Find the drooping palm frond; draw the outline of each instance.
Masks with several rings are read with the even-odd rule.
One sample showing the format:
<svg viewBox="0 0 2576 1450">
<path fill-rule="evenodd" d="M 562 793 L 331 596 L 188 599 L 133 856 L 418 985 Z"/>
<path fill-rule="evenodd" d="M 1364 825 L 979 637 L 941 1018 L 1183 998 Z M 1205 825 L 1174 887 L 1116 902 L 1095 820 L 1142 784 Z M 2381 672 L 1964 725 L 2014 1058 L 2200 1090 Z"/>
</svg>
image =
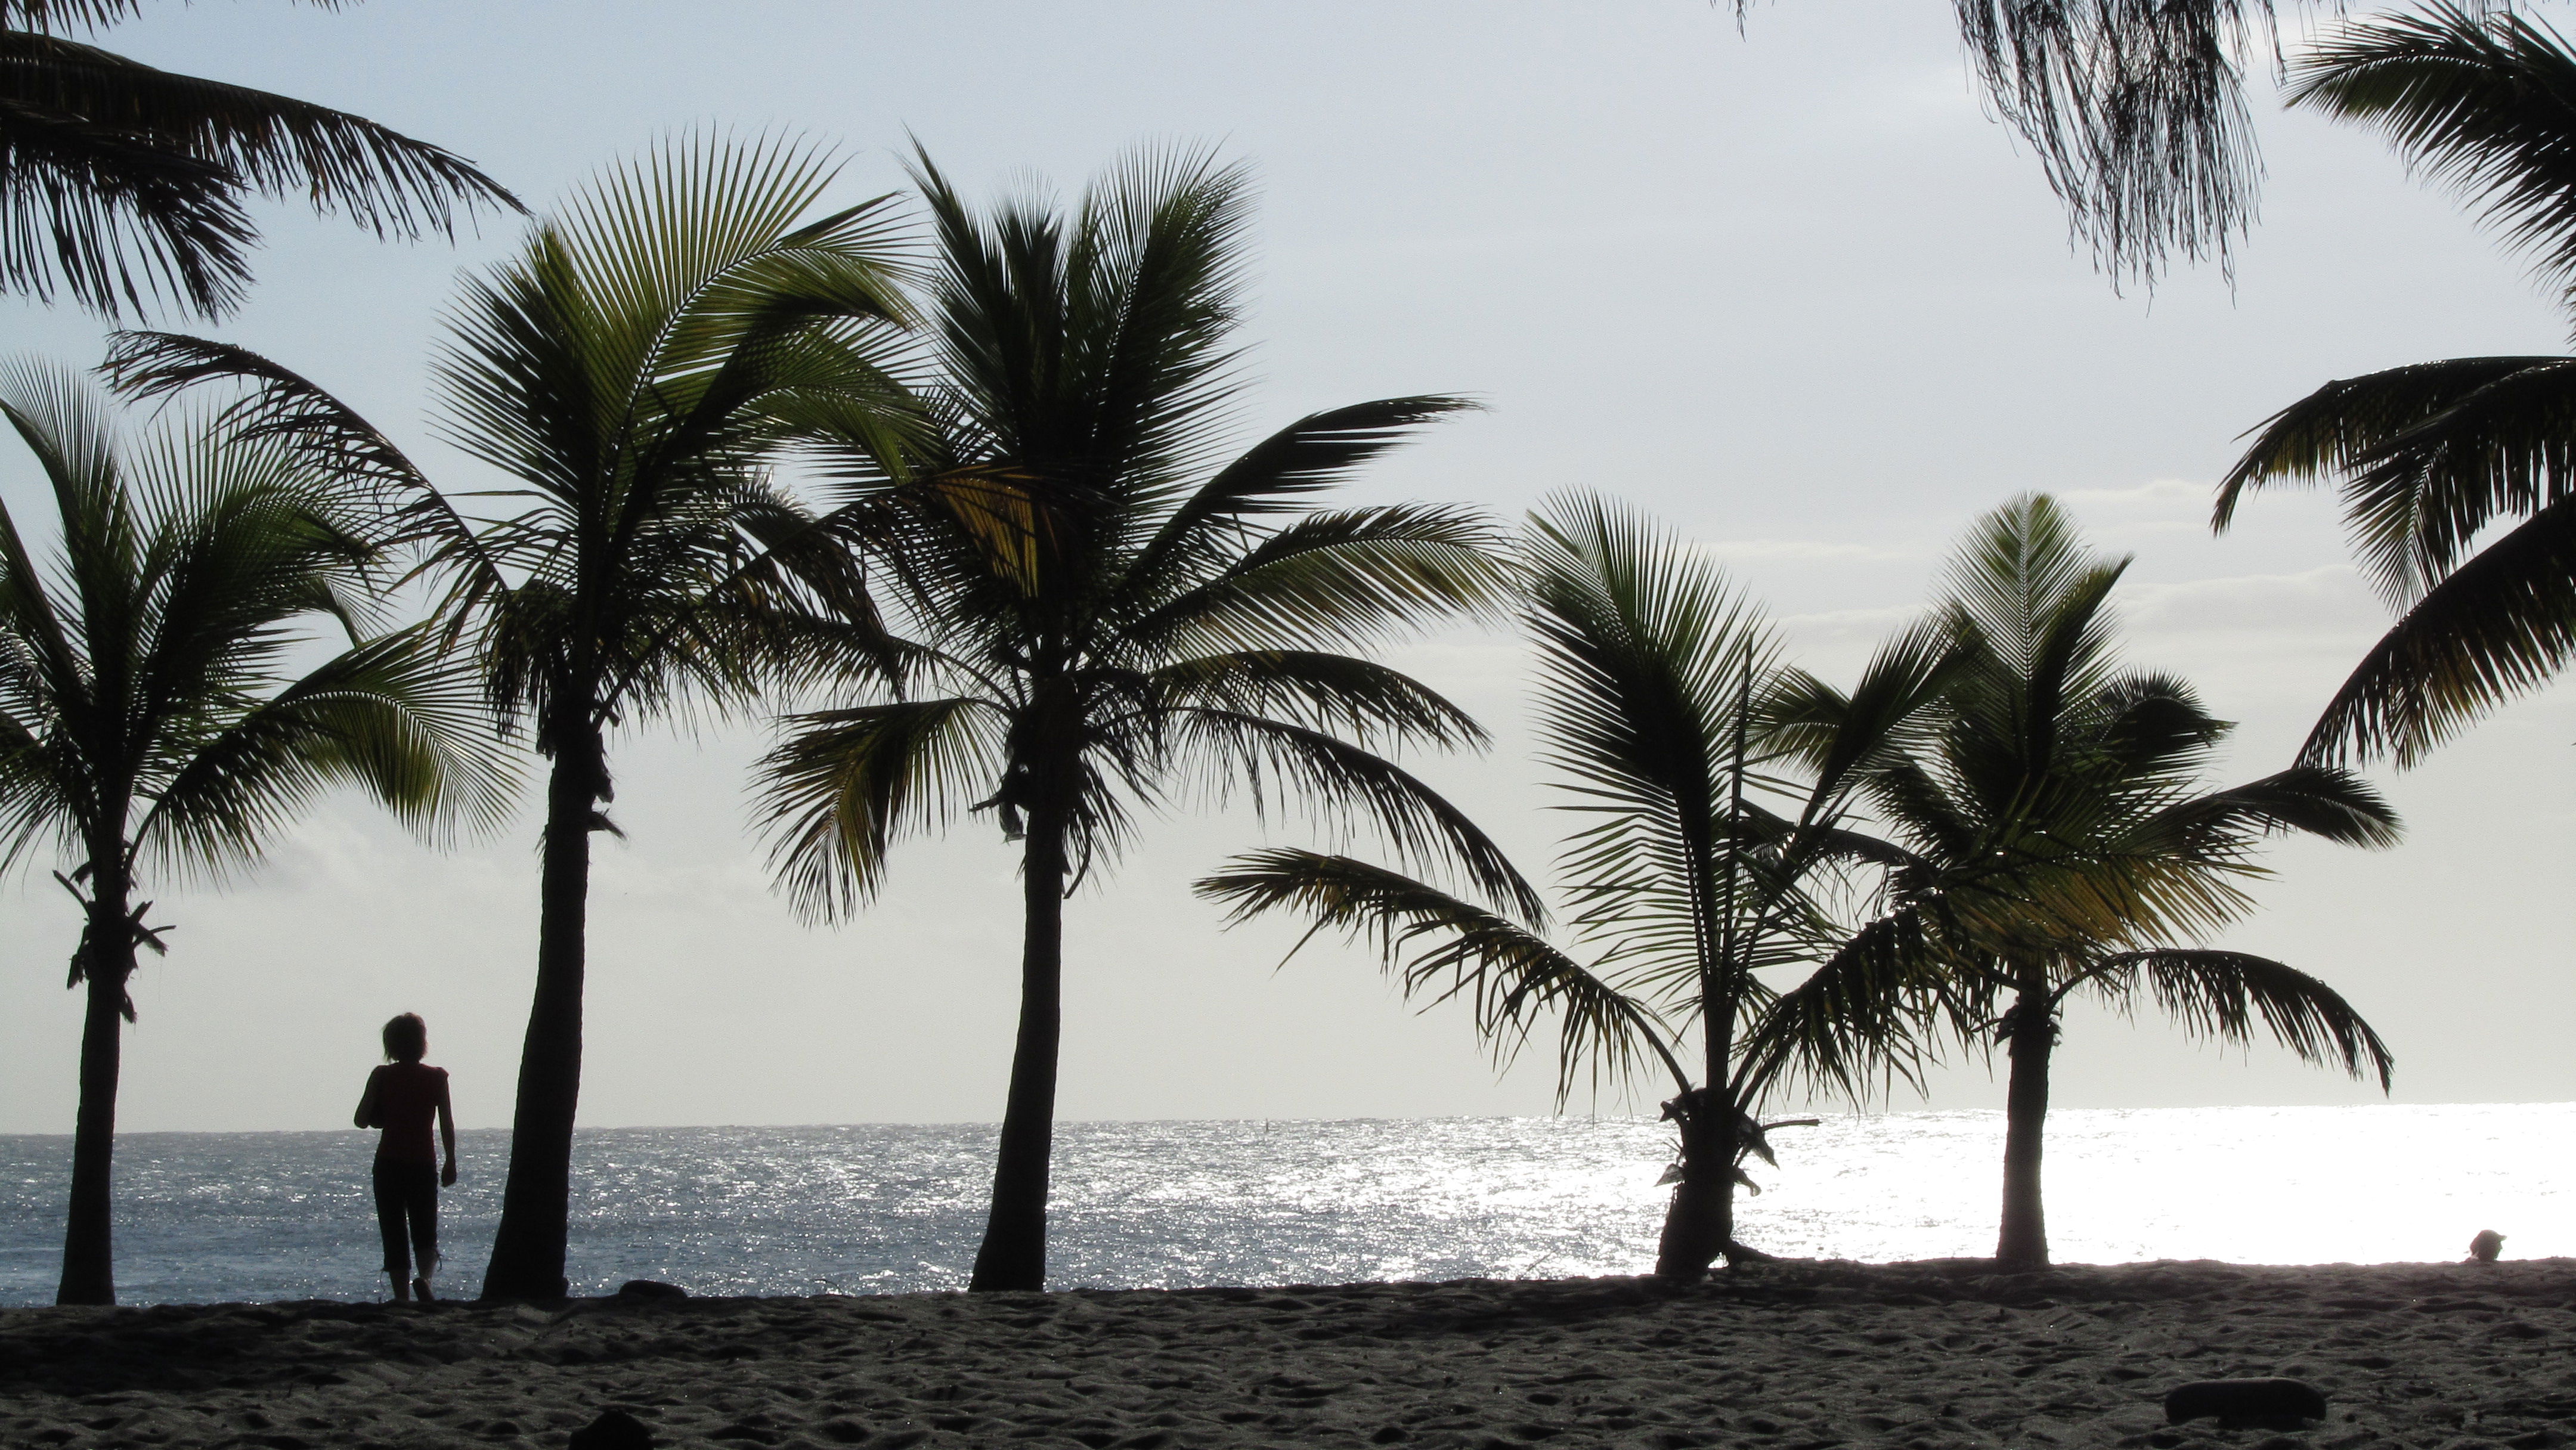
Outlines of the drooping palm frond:
<svg viewBox="0 0 2576 1450">
<path fill-rule="evenodd" d="M 2495 707 L 2543 685 L 2576 658 L 2576 498 L 2561 498 L 2483 549 L 2422 597 L 2368 653 L 2326 707 L 2302 749 L 2302 760 L 2324 763 L 2389 755 L 2402 767 L 2411 766 Z"/>
<path fill-rule="evenodd" d="M 235 306 L 248 279 L 245 254 L 258 238 L 239 202 L 248 194 L 305 201 L 321 213 L 345 215 L 379 236 L 452 235 L 459 221 L 481 206 L 521 209 L 507 190 L 455 154 L 354 115 L 251 89 L 155 69 L 53 33 L 66 22 L 94 26 L 122 13 L 121 5 L 21 6 L 16 28 L 0 29 L 0 231 L 0 281 L 47 298 L 58 284 L 81 304 L 111 317 L 167 300 L 211 318 Z"/>
<path fill-rule="evenodd" d="M 953 817 L 999 772 L 1000 721 L 990 702 L 963 697 L 897 702 L 790 717 L 791 734 L 758 766 L 762 784 L 754 811 L 771 825 L 773 871 L 799 910 L 826 917 L 845 915 L 866 900 L 881 880 L 887 847 L 899 833 L 930 828 Z"/>
<path fill-rule="evenodd" d="M 2372 1071 L 2385 1091 L 2390 1085 L 2394 1056 L 2376 1032 L 2346 1000 L 2322 982 L 2271 959 L 2229 951 L 2162 949 L 2110 956 L 2058 987 L 2058 997 L 2086 989 L 2122 1005 L 2141 991 L 2151 995 L 2159 1009 L 2193 1035 L 2240 1046 L 2251 1041 L 2256 1024 L 2303 1061 L 2340 1067 L 2355 1078 Z"/>
<path fill-rule="evenodd" d="M 1748 1103 L 1794 1086 L 1863 1103 L 1898 1082 L 1918 1087 L 1932 1046 L 1933 1029 L 1945 1016 L 1955 1030 L 1965 1015 L 1959 1004 L 1976 993 L 1961 993 L 1960 972 L 1919 911 L 1909 907 L 1867 923 L 1835 949 L 1798 984 L 1778 994 L 1754 1023 L 1733 1080 L 1737 1098 Z"/>
<path fill-rule="evenodd" d="M 1280 848 L 1241 855 L 1193 886 L 1198 895 L 1229 907 L 1229 925 L 1284 911 L 1311 922 L 1307 936 L 1330 928 L 1375 943 L 1387 970 L 1400 981 L 1406 996 L 1433 1005 L 1458 999 L 1468 1005 L 1478 1034 L 1506 1064 L 1545 1017 L 1553 1013 L 1558 1025 L 1558 1094 L 1561 1103 L 1587 1072 L 1593 1084 L 1625 1080 L 1638 1068 L 1660 1062 L 1683 1092 L 1691 1085 L 1670 1044 L 1670 1032 L 1653 1008 L 1614 986 L 1537 935 L 1532 928 L 1392 871 L 1342 856 Z"/>
<path fill-rule="evenodd" d="M 494 741 L 473 662 L 439 652 L 430 633 L 418 627 L 360 645 L 319 665 L 207 735 L 157 793 L 133 831 L 136 842 L 172 869 L 217 876 L 255 860 L 265 842 L 341 783 L 363 788 L 407 827 L 433 840 L 450 839 L 458 828 L 481 832 L 503 824 L 516 793 L 518 773 Z"/>
<path fill-rule="evenodd" d="M 2576 464 L 2576 359 L 2545 357 L 2462 358 L 2404 367 L 2329 384 L 2274 416 L 2220 485 L 2213 528 L 2224 531 L 2245 494 L 2274 480 L 2301 483 L 2341 473 L 2345 523 L 2372 583 L 2393 604 L 2411 605 L 2455 568 L 2472 540 L 2501 517 L 2531 514 L 2570 495 Z"/>
<path fill-rule="evenodd" d="M 1988 100 L 2037 153 L 2049 182 L 2068 209 L 2072 231 L 2089 245 L 2101 270 L 2152 285 L 2173 256 L 2215 260 L 2232 271 L 2233 245 L 2252 221 L 2262 165 L 2243 93 L 2243 72 L 2272 38 L 2272 0 L 2083 0 L 2043 5 L 2021 0 L 1958 0 L 1955 6 L 1967 51 Z"/>
<path fill-rule="evenodd" d="M 1542 898 L 1495 844 L 1464 812 L 1400 766 L 1327 733 L 1260 715 L 1205 707 L 1171 709 L 1161 726 L 1180 762 L 1200 759 L 1220 771 L 1220 787 L 1240 788 L 1257 811 L 1267 812 L 1273 801 L 1294 795 L 1371 826 L 1404 860 L 1432 865 L 1449 864 L 1485 898 L 1529 921 L 1544 919 Z"/>
<path fill-rule="evenodd" d="M 2539 272 L 2563 289 L 2576 287 L 2576 160 L 2568 149 L 2576 134 L 2576 60 L 2555 30 L 2511 7 L 2434 0 L 2416 13 L 2377 14 L 2352 20 L 2327 33 L 2293 63 L 2287 103 L 2375 126 L 2419 169 L 2475 201 L 2512 247 L 2534 254 Z"/>
</svg>

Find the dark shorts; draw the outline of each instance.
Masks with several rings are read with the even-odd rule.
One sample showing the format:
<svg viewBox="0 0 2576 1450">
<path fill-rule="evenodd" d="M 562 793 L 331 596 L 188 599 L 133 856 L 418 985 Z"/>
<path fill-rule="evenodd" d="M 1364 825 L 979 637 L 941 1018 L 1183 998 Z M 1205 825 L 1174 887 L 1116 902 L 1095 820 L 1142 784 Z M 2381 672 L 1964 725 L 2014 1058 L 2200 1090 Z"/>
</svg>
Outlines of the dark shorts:
<svg viewBox="0 0 2576 1450">
<path fill-rule="evenodd" d="M 374 1192 L 384 1248 L 384 1270 L 401 1279 L 429 1275 L 437 1261 L 437 1202 L 439 1169 L 433 1164 L 378 1160 L 373 1169 Z"/>
</svg>

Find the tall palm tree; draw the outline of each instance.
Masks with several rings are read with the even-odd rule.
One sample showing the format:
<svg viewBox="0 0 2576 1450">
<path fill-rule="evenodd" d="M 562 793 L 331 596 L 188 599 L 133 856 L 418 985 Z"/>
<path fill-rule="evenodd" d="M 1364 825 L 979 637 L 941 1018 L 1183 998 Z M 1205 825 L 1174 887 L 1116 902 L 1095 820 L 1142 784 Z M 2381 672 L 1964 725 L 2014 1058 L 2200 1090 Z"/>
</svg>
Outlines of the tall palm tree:
<svg viewBox="0 0 2576 1450">
<path fill-rule="evenodd" d="M 458 156 L 354 115 L 256 90 L 159 70 L 66 37 L 64 32 L 95 29 L 142 12 L 143 0 L 0 0 L 0 284 L 48 301 L 59 287 L 81 305 L 112 318 L 165 299 L 211 319 L 238 305 L 249 281 L 247 254 L 260 242 L 244 198 L 305 199 L 320 213 L 341 213 L 380 236 L 452 235 L 458 217 L 484 205 L 522 209 L 507 190 Z"/>
<path fill-rule="evenodd" d="M 2198 940 L 2252 907 L 2244 885 L 2267 874 L 2254 853 L 2264 835 L 2297 831 L 2363 847 L 2393 844 L 2397 819 L 2369 785 L 2341 770 L 2302 765 L 2232 788 L 2203 793 L 2199 781 L 2230 726 L 2209 716 L 2185 683 L 2119 669 L 2108 600 L 2128 561 L 2094 559 L 2051 499 L 2030 494 L 1981 519 L 1952 567 L 1942 618 L 1959 662 L 1937 732 L 1925 747 L 1874 773 L 1868 786 L 1873 815 L 1906 851 L 1890 860 L 1892 912 L 1876 929 L 1913 932 L 1912 953 L 1940 960 L 1948 976 L 1941 995 L 1955 1025 L 1996 1032 L 2009 1054 L 2004 1196 L 1997 1260 L 2016 1267 L 2047 1263 L 2041 1172 L 2049 1070 L 2064 1002 L 2081 992 L 2127 1010 L 2146 997 L 2195 1035 L 2244 1044 L 2258 1025 L 2304 1060 L 2390 1076 L 2389 1049 L 2354 1008 L 2324 983 L 2273 960 L 2198 946 Z"/>
<path fill-rule="evenodd" d="M 2576 356 L 2461 357 L 2333 381 L 2271 418 L 2218 490 L 2214 526 L 2223 532 L 2246 494 L 2264 485 L 2341 475 L 2346 524 L 2369 577 L 2401 616 L 2339 688 L 2309 736 L 2301 758 L 2325 764 L 2388 755 L 2409 766 L 2501 703 L 2545 683 L 2576 656 Z M 2516 13 L 2475 14 L 2442 4 L 2416 16 L 2377 17 L 2347 26 L 2297 65 L 2293 102 L 2382 128 L 2414 165 L 2472 195 L 2511 243 L 2536 255 L 2538 273 L 2576 298 L 2576 58 L 2557 32 Z M 2492 525 L 2521 520 L 2474 551 L 2471 544 Z"/>
<path fill-rule="evenodd" d="M 70 1202 L 58 1303 L 114 1303 L 111 1176 L 122 1023 L 136 1016 L 128 985 L 139 948 L 167 949 L 136 893 L 149 877 L 217 877 L 250 866 L 279 831 L 334 785 L 359 784 L 416 830 L 497 822 L 510 788 L 470 674 L 448 665 L 418 628 L 369 639 L 383 522 L 364 496 L 279 442 L 213 429 L 169 433 L 138 447 L 121 445 L 105 405 L 74 375 L 22 361 L 0 368 L 0 412 L 38 459 L 60 515 L 60 550 L 43 566 L 5 509 L 0 507 L 0 860 L 53 843 L 74 869 L 55 877 L 81 905 L 85 924 L 69 979 L 86 990 Z M 351 647 L 299 673 L 299 647 L 337 627 Z"/>
<path fill-rule="evenodd" d="M 1757 1108 L 1798 1067 L 1862 1093 L 1873 1071 L 1910 1072 L 1920 1000 L 1907 953 L 1839 950 L 1840 936 L 1811 886 L 1835 867 L 1865 867 L 1878 848 L 1843 821 L 1852 790 L 1906 741 L 1911 722 L 1937 699 L 1947 665 L 1928 631 L 1899 636 L 1827 719 L 1815 681 L 1777 667 L 1775 637 L 1718 573 L 1647 522 L 1596 497 L 1572 496 L 1544 504 L 1528 530 L 1529 604 L 1542 758 L 1589 825 L 1570 836 L 1562 858 L 1577 948 L 1551 943 L 1540 914 L 1500 899 L 1479 901 L 1350 857 L 1283 848 L 1240 857 L 1197 887 L 1243 920 L 1282 909 L 1373 940 L 1408 994 L 1467 1001 L 1482 1035 L 1507 1057 L 1551 1011 L 1557 1016 L 1560 1100 L 1587 1070 L 1596 1083 L 1660 1066 L 1676 1088 L 1663 1110 L 1679 1131 L 1678 1177 L 1658 1253 L 1659 1276 L 1694 1280 L 1718 1258 L 1760 1257 L 1734 1236 L 1734 1197 L 1746 1153 L 1771 1158 Z M 1780 779 L 1787 738 L 1814 757 L 1803 782 Z M 1798 732 L 1785 735 L 1776 719 L 1791 698 L 1807 699 Z M 1810 976 L 1784 995 L 1765 976 L 1804 965 Z M 1700 1041 L 1694 1063 L 1682 1034 L 1695 1023 Z M 1790 801 L 1786 815 L 1764 807 L 1761 794 Z"/>
<path fill-rule="evenodd" d="M 548 1299 L 564 1296 L 571 1142 L 578 1107 L 591 834 L 612 826 L 608 728 L 660 716 L 688 694 L 739 705 L 833 633 L 796 622 L 812 603 L 864 617 L 863 590 L 843 554 L 770 472 L 786 442 L 820 418 L 862 438 L 902 428 L 903 396 L 881 365 L 899 357 L 897 324 L 907 315 L 890 271 L 900 255 L 884 199 L 806 219 L 838 165 L 810 145 L 697 138 L 611 170 L 533 231 L 520 257 L 468 282 L 437 371 L 448 437 L 516 484 L 517 513 L 471 524 L 385 436 L 301 376 L 234 347 L 159 334 L 134 335 L 112 364 L 126 387 L 147 396 L 218 378 L 251 385 L 236 407 L 246 423 L 380 486 L 442 585 L 441 637 L 471 645 L 484 664 L 489 699 L 505 720 L 531 722 L 535 747 L 549 759 L 535 992 L 518 1081 L 510 1170 L 485 1296 Z"/>
<path fill-rule="evenodd" d="M 1072 217 L 1025 199 L 976 216 L 925 158 L 917 170 L 940 241 L 928 307 L 939 338 L 924 405 L 937 430 L 893 476 L 866 438 L 839 453 L 855 496 L 846 528 L 913 636 L 884 673 L 873 614 L 860 620 L 862 703 L 800 716 L 762 769 L 781 882 L 802 905 L 824 913 L 847 908 L 877 884 L 891 837 L 965 810 L 992 812 L 1023 854 L 1022 1003 L 987 1230 L 970 1280 L 976 1290 L 1041 1289 L 1060 1022 L 1063 900 L 1135 834 L 1138 814 L 1195 782 L 1220 797 L 1239 789 L 1259 807 L 1297 795 L 1368 819 L 1417 852 L 1452 852 L 1490 889 L 1527 894 L 1495 849 L 1456 811 L 1374 748 L 1481 743 L 1475 722 L 1421 683 L 1345 651 L 1491 601 L 1509 577 L 1492 531 L 1468 510 L 1404 505 L 1325 511 L 1308 502 L 1423 424 L 1466 405 L 1440 396 L 1380 400 L 1312 414 L 1224 463 L 1248 199 L 1241 170 L 1182 153 L 1137 155 L 1093 185 Z"/>
</svg>

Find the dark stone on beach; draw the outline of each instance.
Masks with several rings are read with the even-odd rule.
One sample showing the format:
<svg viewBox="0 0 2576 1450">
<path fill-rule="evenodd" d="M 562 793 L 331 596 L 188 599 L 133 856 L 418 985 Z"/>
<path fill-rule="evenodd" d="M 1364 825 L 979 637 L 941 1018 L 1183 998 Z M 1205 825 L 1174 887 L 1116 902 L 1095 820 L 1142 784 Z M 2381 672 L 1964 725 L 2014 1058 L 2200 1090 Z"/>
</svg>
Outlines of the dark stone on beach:
<svg viewBox="0 0 2576 1450">
<path fill-rule="evenodd" d="M 688 1291 L 678 1286 L 662 1282 L 638 1279 L 625 1282 L 617 1291 L 617 1297 L 628 1299 L 669 1300 L 688 1298 Z"/>
<path fill-rule="evenodd" d="M 2327 1403 L 2321 1392 L 2306 1383 L 2288 1377 L 2191 1382 L 2170 1391 L 2163 1401 L 2168 1423 L 2179 1424 L 2207 1416 L 2217 1416 L 2222 1428 L 2298 1428 L 2303 1420 L 2323 1420 L 2327 1414 Z"/>
<path fill-rule="evenodd" d="M 653 1450 L 656 1441 L 648 1428 L 629 1414 L 617 1409 L 610 1409 L 603 1412 L 587 1426 L 572 1433 L 567 1443 L 567 1450 Z"/>
</svg>

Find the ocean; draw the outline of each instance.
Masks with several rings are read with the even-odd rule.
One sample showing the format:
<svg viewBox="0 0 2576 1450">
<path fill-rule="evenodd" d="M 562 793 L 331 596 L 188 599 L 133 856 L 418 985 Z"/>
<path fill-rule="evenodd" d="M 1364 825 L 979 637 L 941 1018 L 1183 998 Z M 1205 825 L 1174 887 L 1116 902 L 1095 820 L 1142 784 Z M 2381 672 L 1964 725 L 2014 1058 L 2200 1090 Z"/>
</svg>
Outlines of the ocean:
<svg viewBox="0 0 2576 1450">
<path fill-rule="evenodd" d="M 1119 1287 L 1635 1274 L 1651 1267 L 1671 1133 L 1646 1119 L 1566 1118 L 1064 1124 L 1057 1131 L 1050 1272 L 1054 1286 Z M 2206 1258 L 2255 1264 L 2456 1260 L 2480 1228 L 2506 1233 L 2508 1258 L 2576 1254 L 2576 1104 L 2064 1110 L 2050 1116 L 2046 1190 L 2052 1251 L 2064 1263 Z M 990 1125 L 586 1129 L 578 1138 L 569 1270 L 578 1294 L 648 1277 L 707 1294 L 891 1293 L 962 1288 L 980 1233 L 994 1137 Z M 136 1133 L 119 1139 L 117 1273 L 123 1303 L 381 1297 L 368 1170 L 372 1133 Z M 1991 1254 L 1999 1194 L 2002 1116 L 1991 1111 L 1840 1116 L 1773 1134 L 1781 1166 L 1750 1165 L 1763 1190 L 1741 1206 L 1739 1236 L 1770 1253 L 1876 1261 Z M 49 1304 L 58 1270 L 69 1138 L 0 1135 L 0 1305 Z M 508 1134 L 461 1134 L 462 1182 L 442 1199 L 443 1284 L 453 1296 L 475 1292 L 498 1213 Z"/>
</svg>

